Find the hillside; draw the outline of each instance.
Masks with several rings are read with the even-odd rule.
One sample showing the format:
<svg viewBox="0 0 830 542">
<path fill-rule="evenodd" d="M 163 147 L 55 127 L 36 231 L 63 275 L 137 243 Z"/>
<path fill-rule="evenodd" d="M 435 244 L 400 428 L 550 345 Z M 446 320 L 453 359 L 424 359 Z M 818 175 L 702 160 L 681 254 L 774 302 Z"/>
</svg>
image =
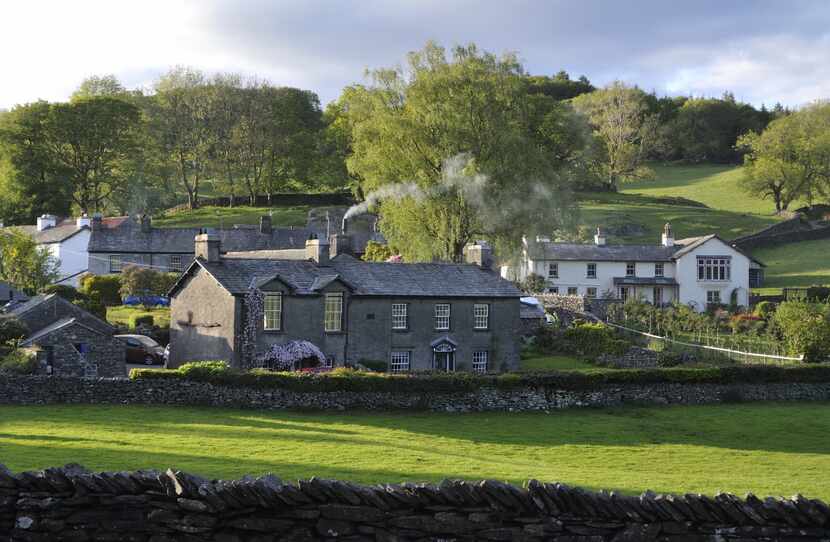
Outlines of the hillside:
<svg viewBox="0 0 830 542">
<path fill-rule="evenodd" d="M 153 224 L 159 227 L 205 227 L 224 228 L 231 227 L 236 224 L 258 224 L 261 216 L 271 214 L 272 223 L 273 227 L 296 226 L 305 226 L 310 206 L 271 207 L 248 207 L 244 206 L 230 207 L 219 207 L 207 206 L 191 211 L 182 211 L 172 214 L 168 214 L 155 218 Z"/>
</svg>

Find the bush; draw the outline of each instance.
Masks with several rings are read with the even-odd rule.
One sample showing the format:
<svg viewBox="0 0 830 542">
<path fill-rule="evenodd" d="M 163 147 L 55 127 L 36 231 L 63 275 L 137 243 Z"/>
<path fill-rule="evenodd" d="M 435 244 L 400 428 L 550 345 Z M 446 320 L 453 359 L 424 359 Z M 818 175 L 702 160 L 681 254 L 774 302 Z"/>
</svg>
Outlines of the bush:
<svg viewBox="0 0 830 542">
<path fill-rule="evenodd" d="M 105 307 L 116 306 L 121 305 L 120 287 L 121 287 L 119 275 L 92 275 L 88 274 L 81 277 L 79 291 L 86 296 L 93 303 Z"/>
<path fill-rule="evenodd" d="M 810 303 L 803 300 L 781 302 L 774 315 L 773 321 L 780 332 L 789 353 L 793 355 L 804 355 L 804 362 L 819 362 L 827 360 L 830 355 L 830 305 Z"/>
<path fill-rule="evenodd" d="M 80 293 L 77 289 L 71 286 L 62 284 L 55 284 L 47 286 L 41 290 L 41 293 L 45 295 L 53 294 L 53 293 L 69 301 L 81 300 L 86 298 L 85 294 Z"/>
<path fill-rule="evenodd" d="M 755 306 L 754 313 L 755 315 L 766 320 L 770 318 L 774 313 L 776 309 L 776 305 L 769 301 L 762 301 Z"/>
<path fill-rule="evenodd" d="M 582 372 L 573 371 L 491 375 L 482 375 L 470 373 L 448 373 L 398 374 L 363 372 L 341 368 L 325 373 L 276 372 L 260 369 L 244 372 L 230 368 L 223 362 L 199 362 L 187 364 L 176 370 L 150 369 L 133 369 L 129 377 L 134 380 L 166 379 L 198 381 L 234 387 L 247 387 L 261 389 L 280 389 L 298 392 L 330 392 L 447 393 L 464 393 L 486 388 L 517 389 L 522 387 L 588 391 L 621 384 L 690 383 L 732 384 L 801 383 L 830 383 L 830 366 L 818 365 L 807 365 L 784 367 L 753 365 L 701 368 L 613 369 L 598 369 Z"/>
<path fill-rule="evenodd" d="M 20 349 L 15 349 L 6 355 L 4 358 L 0 359 L 0 373 L 23 375 L 30 375 L 35 373 L 37 368 L 37 360 L 35 356 L 28 352 Z"/>
<path fill-rule="evenodd" d="M 538 274 L 530 273 L 527 277 L 523 283 L 521 283 L 520 287 L 524 292 L 531 293 L 538 293 L 543 291 L 546 283 L 545 278 Z"/>
<path fill-rule="evenodd" d="M 569 328 L 563 333 L 560 348 L 562 352 L 580 355 L 590 359 L 593 359 L 602 354 L 623 355 L 632 345 L 626 340 L 619 337 L 610 327 L 600 323 L 585 323 Z"/>
<path fill-rule="evenodd" d="M 388 363 L 384 361 L 372 360 L 360 360 L 358 363 L 373 372 L 386 372 L 388 369 Z"/>
<path fill-rule="evenodd" d="M 0 344 L 7 345 L 16 345 L 16 341 L 23 339 L 29 332 L 28 327 L 15 316 L 9 315 L 0 316 Z"/>
<path fill-rule="evenodd" d="M 128 321 L 129 326 L 132 330 L 140 326 L 154 327 L 154 318 L 152 315 L 142 314 L 134 314 L 129 316 Z"/>
<path fill-rule="evenodd" d="M 536 328 L 533 339 L 533 345 L 535 349 L 545 354 L 551 354 L 559 351 L 561 347 L 562 334 L 558 329 L 551 326 L 540 326 Z"/>
</svg>

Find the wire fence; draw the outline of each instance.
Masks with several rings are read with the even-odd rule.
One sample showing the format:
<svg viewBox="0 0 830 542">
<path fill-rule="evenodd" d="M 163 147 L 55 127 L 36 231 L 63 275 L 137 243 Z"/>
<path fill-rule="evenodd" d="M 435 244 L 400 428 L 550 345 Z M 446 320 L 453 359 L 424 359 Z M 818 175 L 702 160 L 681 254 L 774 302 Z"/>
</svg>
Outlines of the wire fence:
<svg viewBox="0 0 830 542">
<path fill-rule="evenodd" d="M 696 352 L 704 357 L 726 358 L 740 363 L 753 364 L 787 365 L 803 362 L 804 356 L 787 356 L 779 344 L 756 337 L 737 337 L 733 335 L 683 332 L 673 336 L 661 335 L 644 331 L 609 321 L 606 324 L 617 329 L 645 337 L 656 342 L 661 346 L 660 350 L 667 349 Z M 699 340 L 694 343 L 694 337 Z"/>
</svg>

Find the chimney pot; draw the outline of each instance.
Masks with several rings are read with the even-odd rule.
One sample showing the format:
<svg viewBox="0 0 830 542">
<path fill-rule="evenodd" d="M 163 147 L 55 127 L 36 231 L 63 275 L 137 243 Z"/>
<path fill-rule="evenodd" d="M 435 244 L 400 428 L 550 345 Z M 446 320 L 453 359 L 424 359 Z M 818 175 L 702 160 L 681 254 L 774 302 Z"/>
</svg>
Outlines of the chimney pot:
<svg viewBox="0 0 830 542">
<path fill-rule="evenodd" d="M 663 233 L 661 239 L 661 244 L 666 247 L 670 247 L 674 246 L 674 237 L 672 229 L 671 224 L 667 222 L 664 226 Z"/>
<path fill-rule="evenodd" d="M 55 227 L 56 223 L 56 217 L 52 215 L 46 214 L 41 215 L 43 216 L 38 217 L 36 227 L 37 231 L 43 231 L 50 228 Z"/>
<path fill-rule="evenodd" d="M 597 226 L 596 233 L 594 237 L 594 241 L 597 246 L 604 246 L 606 243 L 606 238 L 605 234 L 602 230 L 601 227 Z"/>
<path fill-rule="evenodd" d="M 92 224 L 92 221 L 88 215 L 85 213 L 77 218 L 76 223 L 76 227 L 80 228 L 84 227 L 91 228 Z"/>
<path fill-rule="evenodd" d="M 195 237 L 195 257 L 211 263 L 219 262 L 221 258 L 220 249 L 220 240 L 219 236 L 213 233 L 201 233 Z"/>
</svg>

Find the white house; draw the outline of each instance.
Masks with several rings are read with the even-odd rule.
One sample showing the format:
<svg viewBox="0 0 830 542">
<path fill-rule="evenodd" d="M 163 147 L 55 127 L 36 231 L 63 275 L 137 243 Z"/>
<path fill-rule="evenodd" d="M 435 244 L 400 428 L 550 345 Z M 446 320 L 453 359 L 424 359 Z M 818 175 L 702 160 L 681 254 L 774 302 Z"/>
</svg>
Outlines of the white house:
<svg viewBox="0 0 830 542">
<path fill-rule="evenodd" d="M 38 245 L 46 247 L 54 259 L 60 262 L 58 283 L 77 286 L 81 275 L 88 270 L 88 247 L 91 229 L 91 219 L 85 215 L 74 219 L 69 219 L 59 222 L 54 215 L 45 214 L 39 217 L 35 225 L 11 226 L 7 228 L 15 228 L 32 236 Z"/>
<path fill-rule="evenodd" d="M 664 304 L 676 301 L 703 310 L 710 303 L 725 303 L 748 304 L 751 271 L 756 274 L 763 264 L 714 235 L 675 240 L 670 225 L 666 223 L 660 245 L 610 245 L 599 227 L 593 244 L 580 244 L 552 242 L 546 239 L 525 240 L 521 260 L 517 268 L 502 267 L 502 276 L 524 281 L 530 273 L 540 275 L 546 279 L 545 291 L 566 295 L 580 295 L 588 298 L 611 297 L 623 299 L 638 298 L 656 304 Z"/>
</svg>

